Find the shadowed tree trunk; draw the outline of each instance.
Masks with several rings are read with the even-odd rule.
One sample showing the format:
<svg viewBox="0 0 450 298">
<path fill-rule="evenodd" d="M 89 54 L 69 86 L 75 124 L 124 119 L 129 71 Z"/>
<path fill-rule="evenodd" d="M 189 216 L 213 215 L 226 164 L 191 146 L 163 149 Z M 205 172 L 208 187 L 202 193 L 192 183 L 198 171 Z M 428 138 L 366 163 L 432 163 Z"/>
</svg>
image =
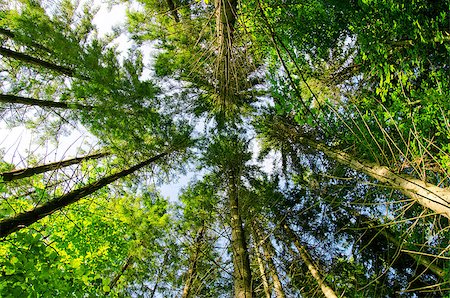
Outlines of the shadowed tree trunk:
<svg viewBox="0 0 450 298">
<path fill-rule="evenodd" d="M 390 232 L 388 226 L 378 227 L 377 222 L 365 215 L 363 215 L 356 211 L 353 211 L 359 222 L 363 222 L 369 229 L 374 229 L 377 233 L 382 235 L 387 241 L 393 244 L 397 248 L 401 249 L 402 245 L 401 241 Z M 418 264 L 423 266 L 423 267 L 428 269 L 439 277 L 443 279 L 445 273 L 443 269 L 436 265 L 430 257 L 423 255 L 418 254 L 411 251 L 412 252 L 406 252 L 407 257 L 408 256 Z"/>
<path fill-rule="evenodd" d="M 23 53 L 17 52 L 0 46 L 0 55 L 22 61 L 26 63 L 32 64 L 38 66 L 46 68 L 71 77 L 79 77 L 85 79 L 89 78 L 82 76 L 76 74 L 76 71 L 68 67 L 63 66 L 59 65 L 46 61 L 33 57 Z"/>
<path fill-rule="evenodd" d="M 170 12 L 174 18 L 174 19 L 177 23 L 181 20 L 179 20 L 179 16 L 177 10 L 177 9 L 173 0 L 167 0 L 167 3 L 170 10 Z"/>
<path fill-rule="evenodd" d="M 14 170 L 14 171 L 0 173 L 0 177 L 5 181 L 11 181 L 28 177 L 49 171 L 57 170 L 71 165 L 80 163 L 83 161 L 98 159 L 109 155 L 109 153 L 96 153 L 98 154 L 93 154 L 81 157 L 74 158 L 56 162 L 34 167 L 30 167 L 25 169 Z"/>
<path fill-rule="evenodd" d="M 283 224 L 283 227 L 287 235 L 292 241 L 296 247 L 304 263 L 306 264 L 309 271 L 314 278 L 321 289 L 325 297 L 330 298 L 336 298 L 338 297 L 331 287 L 328 286 L 321 275 L 320 271 L 311 258 L 308 253 L 305 247 L 301 245 L 297 237 L 287 224 Z"/>
<path fill-rule="evenodd" d="M 120 278 L 125 272 L 132 264 L 133 257 L 131 256 L 129 256 L 126 261 L 124 265 L 122 266 L 121 270 L 111 281 L 109 285 L 109 286 L 111 290 L 115 287 L 117 283 Z"/>
<path fill-rule="evenodd" d="M 6 94 L 0 94 L 0 102 L 14 104 L 21 104 L 31 106 L 37 106 L 43 108 L 52 108 L 69 109 L 73 110 L 74 109 L 81 109 L 90 110 L 94 108 L 91 106 L 87 106 L 75 103 L 70 103 L 50 101 L 18 96 Z"/>
<path fill-rule="evenodd" d="M 162 158 L 169 153 L 165 152 L 148 159 L 134 166 L 115 174 L 106 177 L 79 189 L 77 189 L 59 197 L 49 201 L 39 206 L 32 210 L 18 214 L 0 221 L 0 237 L 4 237 L 16 231 L 26 227 L 64 207 L 76 202 L 109 184 L 134 172 L 148 165 L 153 162 Z"/>
<path fill-rule="evenodd" d="M 200 255 L 202 244 L 204 237 L 204 235 L 205 229 L 204 222 L 198 231 L 197 236 L 193 245 L 195 245 L 194 250 L 189 259 L 189 268 L 187 274 L 186 281 L 185 285 L 183 289 L 182 298 L 186 298 L 190 297 L 190 293 L 191 291 L 192 285 L 196 276 L 196 272 L 198 259 Z"/>
</svg>

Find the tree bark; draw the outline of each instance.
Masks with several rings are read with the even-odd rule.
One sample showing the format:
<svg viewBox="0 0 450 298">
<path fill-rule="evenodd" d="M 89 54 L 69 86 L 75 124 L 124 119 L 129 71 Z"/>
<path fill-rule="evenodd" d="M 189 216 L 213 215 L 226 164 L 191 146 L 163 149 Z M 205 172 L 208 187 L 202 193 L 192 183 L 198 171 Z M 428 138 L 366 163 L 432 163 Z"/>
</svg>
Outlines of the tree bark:
<svg viewBox="0 0 450 298">
<path fill-rule="evenodd" d="M 22 61 L 31 64 L 45 68 L 50 69 L 59 73 L 72 77 L 79 77 L 84 79 L 88 79 L 83 76 L 77 75 L 75 71 L 71 68 L 59 65 L 46 61 L 33 57 L 23 53 L 17 52 L 0 46 L 0 55 Z"/>
<path fill-rule="evenodd" d="M 31 106 L 38 106 L 42 108 L 49 108 L 72 109 L 79 109 L 90 110 L 94 108 L 91 106 L 87 106 L 75 103 L 70 103 L 42 100 L 31 98 L 13 95 L 7 94 L 0 94 L 0 102 L 14 104 L 21 104 Z"/>
<path fill-rule="evenodd" d="M 131 266 L 133 257 L 131 256 L 129 256 L 126 261 L 124 265 L 122 266 L 121 270 L 111 281 L 109 285 L 109 286 L 111 290 L 115 287 L 117 283 L 120 278 L 130 266 Z"/>
<path fill-rule="evenodd" d="M 188 298 L 190 294 L 193 282 L 196 275 L 197 263 L 200 253 L 201 249 L 201 245 L 204 237 L 204 231 L 205 229 L 204 222 L 198 231 L 196 239 L 194 244 L 195 248 L 189 260 L 189 268 L 187 274 L 186 282 L 184 287 L 183 289 L 182 298 Z"/>
<path fill-rule="evenodd" d="M 307 266 L 309 271 L 316 281 L 320 287 L 325 297 L 330 298 L 336 298 L 338 297 L 331 287 L 328 286 L 321 275 L 320 271 L 314 263 L 314 262 L 303 245 L 301 245 L 297 237 L 287 224 L 283 224 L 284 230 L 285 228 L 286 233 L 291 239 L 296 247 L 303 261 Z"/>
<path fill-rule="evenodd" d="M 229 182 L 229 193 L 231 220 L 231 241 L 234 270 L 234 298 L 251 298 L 253 295 L 251 281 L 251 273 L 250 264 L 246 241 L 244 231 L 242 220 L 240 213 L 239 207 L 238 182 L 239 178 L 236 172 L 230 173 Z"/>
<path fill-rule="evenodd" d="M 285 298 L 285 295 L 282 284 L 279 278 L 273 258 L 275 254 L 272 244 L 270 243 L 270 239 L 264 239 L 266 238 L 262 233 L 261 229 L 258 223 L 254 222 L 254 224 L 258 241 L 258 245 L 262 245 L 262 247 L 269 269 L 273 281 L 276 297 L 281 298 Z"/>
<path fill-rule="evenodd" d="M 76 202 L 109 184 L 134 172 L 167 155 L 169 152 L 164 152 L 118 173 L 108 176 L 86 186 L 72 191 L 66 194 L 49 201 L 39 206 L 32 210 L 18 214 L 0 221 L 0 237 L 4 237 L 16 231 L 26 227 L 64 207 Z"/>
<path fill-rule="evenodd" d="M 178 14 L 177 9 L 173 0 L 166 0 L 171 13 L 174 18 L 174 20 L 178 23 L 180 22 Z"/>
<path fill-rule="evenodd" d="M 14 170 L 14 171 L 0 173 L 0 177 L 6 182 L 24 178 L 28 177 L 49 171 L 53 171 L 75 164 L 81 163 L 82 161 L 102 158 L 103 157 L 109 155 L 109 153 L 96 153 L 98 154 L 93 154 L 81 157 L 79 157 L 51 163 L 34 167 L 30 167 L 25 169 Z"/>
<path fill-rule="evenodd" d="M 388 227 L 377 227 L 373 220 L 366 216 L 356 211 L 354 211 L 355 216 L 360 220 L 358 221 L 363 221 L 366 226 L 371 229 L 374 229 L 382 235 L 387 241 L 391 243 L 398 248 L 402 248 L 402 243 L 389 231 Z M 429 257 L 417 254 L 410 252 L 405 253 L 413 260 L 418 264 L 423 266 L 428 269 L 439 277 L 444 279 L 444 270 L 435 264 Z"/>
<path fill-rule="evenodd" d="M 417 202 L 424 207 L 429 209 L 450 219 L 450 190 L 441 188 L 435 185 L 423 181 L 406 174 L 396 174 L 387 167 L 366 160 L 358 159 L 340 150 L 335 149 L 305 137 L 300 137 L 298 141 L 322 152 L 330 158 L 357 171 L 364 173 L 371 177 L 396 189 Z"/>
<path fill-rule="evenodd" d="M 267 276 L 266 269 L 263 262 L 261 258 L 261 254 L 258 247 L 256 246 L 255 248 L 255 252 L 259 268 L 263 285 L 264 291 L 266 298 L 271 298 L 271 292 L 268 281 Z"/>
</svg>

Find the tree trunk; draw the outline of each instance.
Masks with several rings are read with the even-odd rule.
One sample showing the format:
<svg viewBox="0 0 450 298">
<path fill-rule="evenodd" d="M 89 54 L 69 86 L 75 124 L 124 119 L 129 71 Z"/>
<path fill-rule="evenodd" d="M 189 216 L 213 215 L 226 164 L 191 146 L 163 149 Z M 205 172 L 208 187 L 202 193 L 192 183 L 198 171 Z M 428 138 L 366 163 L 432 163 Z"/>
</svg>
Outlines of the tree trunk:
<svg viewBox="0 0 450 298">
<path fill-rule="evenodd" d="M 26 63 L 32 64 L 38 66 L 46 68 L 71 77 L 77 77 L 76 72 L 72 69 L 68 67 L 62 66 L 49 62 L 33 57 L 23 53 L 17 52 L 0 46 L 0 55 L 22 61 Z M 84 79 L 88 78 L 78 75 L 78 76 Z"/>
<path fill-rule="evenodd" d="M 254 221 L 254 224 L 258 241 L 258 245 L 262 245 L 263 251 L 265 256 L 265 260 L 267 261 L 269 268 L 270 273 L 273 281 L 276 297 L 281 298 L 285 298 L 285 294 L 274 263 L 273 258 L 275 254 L 272 244 L 270 243 L 270 239 L 264 239 L 266 238 L 262 233 L 260 226 Z"/>
<path fill-rule="evenodd" d="M 0 94 L 0 102 L 14 104 L 21 104 L 31 106 L 38 106 L 42 108 L 49 108 L 72 109 L 81 109 L 90 110 L 94 108 L 91 106 L 87 106 L 75 103 L 56 102 L 54 101 L 40 100 L 32 98 L 25 97 L 6 94 Z"/>
<path fill-rule="evenodd" d="M 186 281 L 185 285 L 183 289 L 182 298 L 187 298 L 189 297 L 193 282 L 196 275 L 196 271 L 197 263 L 201 250 L 201 245 L 203 241 L 204 237 L 204 233 L 205 227 L 204 222 L 198 231 L 196 239 L 194 244 L 195 248 L 189 260 L 189 268 L 187 274 Z"/>
<path fill-rule="evenodd" d="M 367 175 L 400 191 L 405 195 L 413 199 L 424 207 L 429 209 L 450 219 L 450 190 L 441 188 L 435 185 L 430 184 L 406 174 L 396 174 L 387 167 L 366 160 L 358 159 L 340 150 L 334 149 L 308 138 L 300 137 L 298 141 L 306 144 L 316 150 L 321 151 L 330 158 L 357 171 L 367 174 Z"/>
<path fill-rule="evenodd" d="M 387 241 L 391 243 L 398 248 L 402 248 L 402 243 L 389 231 L 388 227 L 376 227 L 376 224 L 374 224 L 374 220 L 371 219 L 367 216 L 363 215 L 358 212 L 353 210 L 353 212 L 358 219 L 358 221 L 362 221 L 369 229 L 374 229 L 382 235 Z M 444 279 L 444 270 L 435 264 L 433 260 L 426 256 L 416 254 L 412 252 L 405 253 L 418 264 L 423 266 L 428 269 L 439 277 Z"/>
<path fill-rule="evenodd" d="M 218 59 L 216 67 L 217 92 L 222 105 L 226 106 L 228 100 L 236 95 L 236 90 L 231 89 L 232 83 L 231 85 L 233 70 L 231 55 L 234 31 L 234 27 L 236 22 L 236 18 L 237 0 L 215 0 L 216 25 L 218 52 Z"/>
<path fill-rule="evenodd" d="M 170 10 L 170 12 L 174 18 L 174 19 L 178 24 L 179 20 L 180 22 L 178 14 L 177 9 L 173 0 L 167 0 L 167 3 Z"/>
<path fill-rule="evenodd" d="M 109 155 L 109 153 L 98 153 L 81 157 L 64 160 L 34 167 L 29 167 L 29 168 L 0 173 L 0 177 L 5 181 L 11 181 L 28 177 L 49 171 L 57 170 L 71 165 L 80 163 L 83 161 L 102 158 L 103 157 Z"/>
<path fill-rule="evenodd" d="M 136 171 L 165 156 L 169 153 L 165 152 L 148 159 L 138 164 L 120 172 L 106 177 L 79 189 L 74 190 L 66 194 L 45 203 L 32 210 L 18 214 L 0 221 L 0 237 L 4 237 L 14 232 L 30 225 L 50 214 L 80 200 L 109 184 Z"/>
<path fill-rule="evenodd" d="M 266 271 L 265 265 L 262 260 L 261 255 L 261 253 L 259 247 L 260 240 L 259 238 L 254 231 L 252 228 L 252 232 L 255 244 L 255 249 L 254 247 L 256 257 L 261 275 L 264 291 L 266 298 L 271 298 L 271 292 L 268 281 Z"/>
<path fill-rule="evenodd" d="M 328 286 L 321 275 L 319 270 L 309 255 L 305 247 L 301 245 L 297 237 L 287 224 L 283 224 L 284 230 L 285 228 L 286 233 L 291 239 L 296 247 L 303 261 L 307 266 L 309 271 L 316 281 L 320 287 L 325 297 L 330 298 L 336 298 L 338 297 L 334 291 Z"/>
<path fill-rule="evenodd" d="M 109 286 L 111 290 L 115 287 L 117 283 L 120 278 L 130 266 L 131 266 L 133 257 L 131 256 L 129 256 L 126 261 L 124 265 L 122 266 L 121 270 L 111 281 L 109 285 Z"/>
<path fill-rule="evenodd" d="M 238 181 L 239 179 L 237 173 L 231 173 L 229 179 L 229 193 L 231 220 L 231 241 L 234 270 L 234 286 L 235 298 L 252 298 L 251 272 L 249 258 L 246 242 L 242 221 L 239 208 Z"/>
<path fill-rule="evenodd" d="M 17 40 L 21 43 L 34 47 L 34 48 L 42 50 L 49 53 L 52 53 L 52 51 L 46 47 L 40 44 L 33 42 L 25 42 L 21 40 Z M 0 28 L 0 34 L 8 37 L 12 39 L 16 39 L 17 37 L 15 33 L 9 30 L 4 28 Z"/>
</svg>

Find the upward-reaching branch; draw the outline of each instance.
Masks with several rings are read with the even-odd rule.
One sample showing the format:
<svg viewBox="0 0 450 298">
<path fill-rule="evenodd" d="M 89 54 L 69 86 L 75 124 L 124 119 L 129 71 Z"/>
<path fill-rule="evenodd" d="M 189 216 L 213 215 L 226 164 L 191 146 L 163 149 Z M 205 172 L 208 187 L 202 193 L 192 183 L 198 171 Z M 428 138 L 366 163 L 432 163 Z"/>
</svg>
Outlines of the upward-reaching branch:
<svg viewBox="0 0 450 298">
<path fill-rule="evenodd" d="M 4 47 L 0 47 L 0 55 L 22 61 L 26 63 L 31 64 L 52 70 L 65 75 L 72 77 L 78 77 L 84 79 L 88 79 L 87 77 L 77 74 L 75 70 L 71 68 L 59 65 L 33 57 L 23 53 L 18 52 L 8 49 Z"/>
<path fill-rule="evenodd" d="M 55 102 L 55 101 L 42 100 L 26 97 L 19 96 L 8 94 L 0 94 L 0 102 L 6 103 L 17 104 L 21 104 L 31 106 L 37 106 L 45 108 L 73 109 L 79 109 L 90 110 L 94 107 L 79 104 L 75 103 Z"/>
<path fill-rule="evenodd" d="M 11 181 L 28 177 L 49 171 L 52 171 L 75 164 L 77 164 L 87 160 L 98 159 L 106 156 L 110 153 L 97 153 L 81 157 L 74 158 L 61 161 L 33 167 L 6 172 L 0 173 L 0 177 L 5 181 Z"/>
<path fill-rule="evenodd" d="M 4 237 L 14 232 L 30 225 L 64 207 L 76 202 L 113 182 L 130 174 L 148 165 L 153 162 L 162 158 L 168 154 L 168 152 L 164 152 L 118 173 L 108 176 L 86 186 L 75 190 L 47 202 L 39 206 L 32 210 L 18 214 L 12 217 L 4 219 L 0 221 L 0 237 Z"/>
</svg>

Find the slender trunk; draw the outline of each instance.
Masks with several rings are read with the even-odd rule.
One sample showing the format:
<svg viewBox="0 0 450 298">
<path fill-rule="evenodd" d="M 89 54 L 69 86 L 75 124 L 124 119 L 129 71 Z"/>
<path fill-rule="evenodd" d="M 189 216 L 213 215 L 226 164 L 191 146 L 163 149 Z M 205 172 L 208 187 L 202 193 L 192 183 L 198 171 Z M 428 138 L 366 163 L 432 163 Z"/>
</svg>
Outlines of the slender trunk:
<svg viewBox="0 0 450 298">
<path fill-rule="evenodd" d="M 236 91 L 231 89 L 232 73 L 232 64 L 231 57 L 234 28 L 236 21 L 237 0 L 215 0 L 216 28 L 218 51 L 218 58 L 216 74 L 218 83 L 218 88 L 217 92 L 222 103 L 222 105 L 226 105 L 227 100 L 234 96 Z"/>
<path fill-rule="evenodd" d="M 0 55 L 22 61 L 31 64 L 46 68 L 71 77 L 77 77 L 76 72 L 71 68 L 59 65 L 46 61 L 33 57 L 23 53 L 17 52 L 0 46 Z M 78 75 L 78 76 L 84 79 L 88 78 Z"/>
<path fill-rule="evenodd" d="M 25 42 L 22 40 L 17 40 L 20 42 L 26 45 L 28 45 L 34 47 L 34 48 L 42 50 L 49 53 L 52 53 L 52 51 L 46 47 L 40 44 L 33 42 Z M 16 39 L 17 37 L 15 33 L 9 30 L 4 28 L 0 28 L 0 34 L 8 37 L 12 39 Z"/>
<path fill-rule="evenodd" d="M 49 201 L 39 206 L 32 210 L 18 214 L 0 221 L 0 237 L 4 237 L 16 231 L 26 227 L 32 224 L 50 214 L 80 200 L 81 199 L 91 194 L 107 185 L 136 171 L 163 157 L 169 153 L 165 152 L 148 159 L 138 164 L 120 172 L 106 177 L 79 189 L 74 190 L 66 194 Z"/>
<path fill-rule="evenodd" d="M 406 174 L 396 174 L 387 167 L 366 160 L 358 159 L 340 150 L 334 149 L 316 141 L 300 136 L 299 141 L 310 146 L 316 150 L 321 151 L 330 158 L 357 171 L 364 173 L 377 180 L 399 190 L 405 195 L 413 199 L 424 207 L 429 209 L 450 219 L 450 190 L 442 188 L 415 178 Z"/>
<path fill-rule="evenodd" d="M 234 284 L 235 298 L 252 298 L 251 272 L 249 258 L 242 221 L 239 208 L 238 181 L 239 179 L 237 173 L 232 173 L 230 179 L 229 188 L 229 192 L 231 220 L 231 227 L 232 231 L 231 240 L 234 270 Z"/>
<path fill-rule="evenodd" d="M 270 291 L 269 282 L 267 281 L 267 277 L 266 268 L 261 258 L 261 251 L 260 253 L 259 248 L 256 244 L 255 246 L 255 249 L 256 259 L 258 262 L 259 271 L 261 274 L 261 278 L 263 285 L 264 289 L 264 293 L 266 296 L 266 298 L 271 298 Z M 254 235 L 255 241 L 257 243 L 259 242 L 255 236 Z"/>
<path fill-rule="evenodd" d="M 373 220 L 366 216 L 354 210 L 354 215 L 366 224 L 368 228 L 374 229 L 382 235 L 387 241 L 391 243 L 398 248 L 402 248 L 402 244 L 399 239 L 392 234 L 387 227 L 377 227 Z M 418 264 L 423 266 L 428 269 L 439 277 L 444 279 L 444 270 L 435 264 L 433 260 L 426 256 L 416 254 L 411 252 L 405 253 L 413 260 Z"/>
<path fill-rule="evenodd" d="M 109 286 L 111 290 L 115 287 L 117 283 L 120 278 L 131 265 L 132 263 L 133 257 L 131 256 L 129 256 L 126 261 L 124 265 L 122 266 L 121 270 L 111 281 L 109 285 Z"/>
<path fill-rule="evenodd" d="M 203 241 L 204 235 L 204 231 L 205 227 L 203 223 L 199 230 L 194 244 L 195 246 L 194 252 L 192 254 L 189 260 L 189 268 L 187 274 L 186 282 L 184 287 L 183 289 L 182 298 L 187 298 L 189 297 L 193 282 L 196 275 L 196 271 L 197 263 L 200 253 L 201 249 L 201 245 Z"/>
<path fill-rule="evenodd" d="M 174 18 L 174 20 L 178 23 L 180 22 L 178 14 L 177 9 L 173 0 L 167 0 L 167 3 L 171 13 Z"/>
<path fill-rule="evenodd" d="M 109 155 L 109 153 L 98 153 L 81 157 L 64 160 L 34 167 L 29 167 L 29 168 L 0 173 L 0 177 L 5 181 L 11 181 L 28 177 L 49 171 L 57 170 L 71 165 L 80 163 L 83 161 L 102 158 L 103 157 Z"/>
<path fill-rule="evenodd" d="M 291 239 L 296 247 L 303 261 L 307 266 L 309 271 L 316 281 L 320 287 L 325 297 L 330 298 L 336 298 L 338 297 L 331 287 L 328 286 L 321 275 L 319 270 L 303 245 L 301 245 L 297 237 L 287 224 L 283 224 L 284 230 L 285 228 L 286 233 Z"/>
<path fill-rule="evenodd" d="M 285 298 L 285 294 L 274 263 L 273 258 L 275 254 L 272 244 L 270 243 L 270 239 L 266 239 L 262 233 L 259 225 L 255 222 L 257 238 L 258 240 L 258 244 L 261 244 L 264 252 L 265 258 L 268 264 L 270 273 L 273 281 L 276 297 L 281 298 Z"/>
<path fill-rule="evenodd" d="M 17 104 L 21 104 L 31 106 L 38 106 L 44 108 L 49 108 L 72 109 L 79 109 L 90 110 L 94 108 L 91 106 L 87 106 L 75 103 L 70 103 L 50 101 L 18 96 L 6 94 L 0 94 L 0 102 L 6 103 Z"/>
</svg>

